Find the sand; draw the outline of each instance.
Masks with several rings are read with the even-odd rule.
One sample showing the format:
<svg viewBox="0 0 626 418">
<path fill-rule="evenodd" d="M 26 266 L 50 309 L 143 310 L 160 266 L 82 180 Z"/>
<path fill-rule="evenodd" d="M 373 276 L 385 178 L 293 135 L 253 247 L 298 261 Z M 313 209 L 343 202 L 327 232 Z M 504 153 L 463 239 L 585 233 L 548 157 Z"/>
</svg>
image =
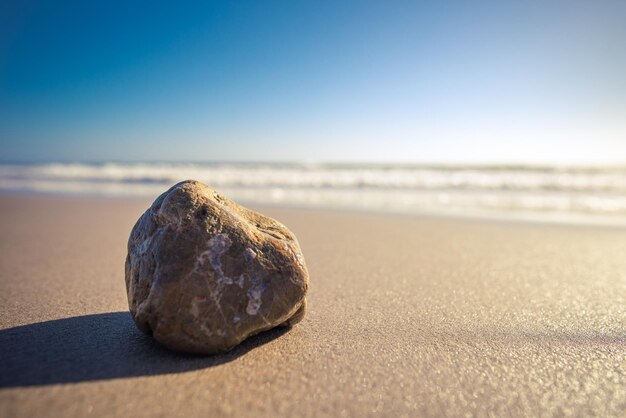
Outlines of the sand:
<svg viewBox="0 0 626 418">
<path fill-rule="evenodd" d="M 251 339 L 229 354 L 211 357 L 180 356 L 162 349 L 136 329 L 127 311 L 124 277 L 125 244 L 132 225 L 150 202 L 146 200 L 18 196 L 0 196 L 0 417 L 71 416 L 449 416 L 626 416 L 626 229 L 544 225 L 268 208 L 262 210 L 285 223 L 298 235 L 311 275 L 308 314 L 302 323 L 288 331 L 271 331 Z"/>
</svg>

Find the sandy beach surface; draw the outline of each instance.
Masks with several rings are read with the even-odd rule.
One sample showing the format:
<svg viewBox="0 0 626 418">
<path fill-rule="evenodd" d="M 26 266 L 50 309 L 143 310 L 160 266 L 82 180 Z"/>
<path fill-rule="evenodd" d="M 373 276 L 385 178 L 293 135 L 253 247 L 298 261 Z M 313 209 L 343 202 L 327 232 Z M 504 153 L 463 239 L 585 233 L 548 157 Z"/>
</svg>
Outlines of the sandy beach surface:
<svg viewBox="0 0 626 418">
<path fill-rule="evenodd" d="M 626 416 L 626 228 L 544 225 L 268 208 L 256 208 L 286 224 L 299 238 L 310 272 L 309 312 L 303 322 L 288 331 L 271 331 L 248 340 L 229 354 L 210 357 L 179 355 L 162 349 L 136 329 L 128 312 L 124 280 L 126 243 L 131 227 L 150 202 L 146 200 L 20 196 L 0 196 L 0 417 L 146 416 L 350 416 Z"/>
</svg>

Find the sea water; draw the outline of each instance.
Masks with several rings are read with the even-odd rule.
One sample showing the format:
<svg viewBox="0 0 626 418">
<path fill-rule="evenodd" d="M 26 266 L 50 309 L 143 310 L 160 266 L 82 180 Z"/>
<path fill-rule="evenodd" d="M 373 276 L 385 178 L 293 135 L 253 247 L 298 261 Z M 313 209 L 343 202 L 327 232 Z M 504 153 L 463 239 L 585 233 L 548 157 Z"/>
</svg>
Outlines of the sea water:
<svg viewBox="0 0 626 418">
<path fill-rule="evenodd" d="M 252 205 L 271 205 L 312 208 L 323 208 L 421 214 L 521 219 L 626 225 L 626 167 L 585 167 L 445 165 L 233 163 L 133 163 L 106 162 L 100 163 L 0 164 L 0 191 L 91 195 L 155 197 L 176 182 L 187 179 L 199 180 L 237 201 Z"/>
</svg>

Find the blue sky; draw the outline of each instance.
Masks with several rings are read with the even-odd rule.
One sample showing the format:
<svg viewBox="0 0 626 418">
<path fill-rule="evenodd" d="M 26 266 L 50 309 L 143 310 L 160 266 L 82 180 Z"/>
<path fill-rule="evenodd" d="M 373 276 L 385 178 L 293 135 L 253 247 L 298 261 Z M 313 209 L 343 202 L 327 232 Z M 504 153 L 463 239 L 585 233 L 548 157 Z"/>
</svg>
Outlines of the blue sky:
<svg viewBox="0 0 626 418">
<path fill-rule="evenodd" d="M 170 2 L 3 2 L 0 6 L 0 136 L 3 161 L 78 160 L 244 160 L 453 162 L 626 163 L 626 1 L 598 1 L 442 2 Z"/>
</svg>

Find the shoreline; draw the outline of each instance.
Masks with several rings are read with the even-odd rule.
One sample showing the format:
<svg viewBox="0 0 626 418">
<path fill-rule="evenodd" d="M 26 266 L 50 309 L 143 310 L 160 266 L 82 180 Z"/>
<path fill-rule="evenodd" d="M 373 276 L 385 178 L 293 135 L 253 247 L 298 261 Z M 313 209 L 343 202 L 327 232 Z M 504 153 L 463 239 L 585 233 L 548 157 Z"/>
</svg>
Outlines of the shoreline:
<svg viewBox="0 0 626 418">
<path fill-rule="evenodd" d="M 155 197 L 180 180 L 195 179 L 248 206 L 304 208 L 411 214 L 422 216 L 435 216 L 574 224 L 611 225 L 626 227 L 626 167 L 609 167 L 583 168 L 553 166 L 544 168 L 520 165 L 470 166 L 462 164 L 418 166 L 356 164 L 352 165 L 247 163 L 107 163 L 95 164 L 75 163 L 38 164 L 22 166 L 0 165 L 0 193 L 5 192 L 98 196 Z"/>
<path fill-rule="evenodd" d="M 240 204 L 254 210 L 282 210 L 316 212 L 329 212 L 383 216 L 395 216 L 439 220 L 454 220 L 459 221 L 514 224 L 546 226 L 615 228 L 626 229 L 626 219 L 607 216 L 596 216 L 577 213 L 551 213 L 539 212 L 535 213 L 505 212 L 500 211 L 473 213 L 448 213 L 433 211 L 424 211 L 386 210 L 374 208 L 342 207 L 327 205 L 316 206 L 292 204 L 272 204 L 241 200 L 236 200 Z M 14 191 L 0 190 L 0 199 L 23 198 L 61 200 L 91 200 L 141 202 L 146 202 L 146 210 L 157 196 L 137 196 L 48 192 L 32 191 Z"/>
</svg>

